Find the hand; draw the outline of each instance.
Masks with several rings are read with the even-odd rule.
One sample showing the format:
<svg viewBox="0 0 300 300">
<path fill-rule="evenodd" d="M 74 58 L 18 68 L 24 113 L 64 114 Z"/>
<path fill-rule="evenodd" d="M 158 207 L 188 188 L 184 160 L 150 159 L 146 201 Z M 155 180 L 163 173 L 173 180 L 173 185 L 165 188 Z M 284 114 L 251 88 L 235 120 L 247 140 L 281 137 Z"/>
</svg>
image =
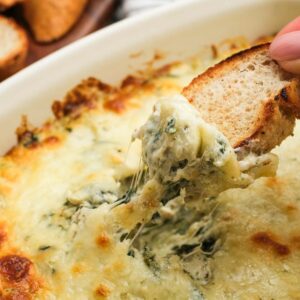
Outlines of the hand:
<svg viewBox="0 0 300 300">
<path fill-rule="evenodd" d="M 300 17 L 297 18 L 285 26 L 277 35 L 272 43 L 270 47 L 270 56 L 274 59 L 280 64 L 282 68 L 292 73 L 296 74 L 300 74 Z"/>
</svg>

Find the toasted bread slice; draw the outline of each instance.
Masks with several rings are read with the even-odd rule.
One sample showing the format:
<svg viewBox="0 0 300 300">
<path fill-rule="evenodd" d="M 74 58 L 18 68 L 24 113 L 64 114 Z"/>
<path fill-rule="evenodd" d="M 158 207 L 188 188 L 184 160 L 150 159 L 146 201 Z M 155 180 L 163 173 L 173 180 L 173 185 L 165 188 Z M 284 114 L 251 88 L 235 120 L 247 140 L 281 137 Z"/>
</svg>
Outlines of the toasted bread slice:
<svg viewBox="0 0 300 300">
<path fill-rule="evenodd" d="M 207 122 L 213 124 L 227 137 L 234 148 L 243 147 L 257 153 L 264 153 L 269 151 L 279 144 L 288 136 L 292 134 L 296 117 L 300 117 L 300 104 L 299 79 L 281 69 L 277 63 L 268 56 L 269 44 L 263 44 L 238 53 L 216 65 L 197 77 L 183 90 L 183 94 L 199 111 L 203 119 Z"/>
<path fill-rule="evenodd" d="M 24 3 L 24 14 L 25 18 L 30 26 L 36 40 L 40 42 L 50 42 L 58 39 L 68 32 L 76 22 L 80 16 L 88 1 L 88 0 L 42 0 L 26 0 Z"/>
<path fill-rule="evenodd" d="M 2 80 L 16 72 L 23 67 L 26 57 L 28 49 L 28 41 L 27 36 L 23 28 L 20 27 L 14 20 L 7 18 L 3 16 L 0 16 L 0 39 L 1 43 L 0 52 L 0 80 Z"/>
</svg>

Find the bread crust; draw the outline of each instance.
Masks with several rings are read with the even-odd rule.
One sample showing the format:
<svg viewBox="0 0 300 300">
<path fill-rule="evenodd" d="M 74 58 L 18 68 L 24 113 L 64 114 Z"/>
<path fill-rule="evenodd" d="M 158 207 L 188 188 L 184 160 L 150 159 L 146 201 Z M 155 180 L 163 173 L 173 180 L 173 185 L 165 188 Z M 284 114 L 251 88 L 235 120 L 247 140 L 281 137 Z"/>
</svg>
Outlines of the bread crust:
<svg viewBox="0 0 300 300">
<path fill-rule="evenodd" d="M 30 27 L 36 40 L 40 42 L 49 42 L 56 40 L 60 38 L 69 31 L 76 22 L 80 16 L 84 9 L 88 1 L 89 0 L 76 0 L 78 1 L 70 0 L 28 0 L 23 3 L 24 11 L 24 16 Z"/>
<path fill-rule="evenodd" d="M 28 39 L 25 30 L 20 26 L 12 19 L 4 17 L 5 16 L 0 16 L 0 22 L 3 22 L 17 32 L 19 40 L 18 46 L 13 49 L 9 54 L 3 57 L 0 57 L 0 80 L 2 80 L 13 74 L 21 69 L 24 65 L 28 50 Z"/>
<path fill-rule="evenodd" d="M 251 151 L 263 153 L 269 151 L 282 142 L 287 136 L 292 134 L 295 123 L 295 118 L 300 116 L 300 83 L 298 78 L 282 70 L 282 75 L 288 83 L 280 90 L 266 99 L 257 116 L 253 116 L 255 123 L 248 132 L 242 132 L 240 136 L 232 138 L 228 136 L 229 140 L 234 148 L 245 147 L 251 148 Z M 192 80 L 190 84 L 183 89 L 182 93 L 189 101 L 197 107 L 195 97 L 195 93 L 201 93 L 201 89 L 212 81 L 224 76 L 233 69 L 241 62 L 262 51 L 268 53 L 269 43 L 256 46 L 238 53 L 226 59 L 213 67 L 210 68 L 202 74 Z M 222 132 L 224 128 L 219 128 Z M 226 129 L 223 133 L 226 135 Z M 213 112 L 208 113 L 213 114 Z"/>
</svg>

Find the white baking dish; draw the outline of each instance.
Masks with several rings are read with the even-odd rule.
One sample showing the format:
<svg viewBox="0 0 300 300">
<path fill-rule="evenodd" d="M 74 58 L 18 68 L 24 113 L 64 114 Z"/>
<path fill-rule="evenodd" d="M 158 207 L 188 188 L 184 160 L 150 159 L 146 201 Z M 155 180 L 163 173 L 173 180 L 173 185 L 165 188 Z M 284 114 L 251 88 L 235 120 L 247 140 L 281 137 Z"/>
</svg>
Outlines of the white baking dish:
<svg viewBox="0 0 300 300">
<path fill-rule="evenodd" d="M 179 57 L 183 58 L 196 52 L 203 46 L 230 37 L 241 35 L 251 38 L 255 38 L 261 35 L 273 33 L 290 20 L 300 14 L 300 0 L 195 0 L 181 2 L 123 21 L 93 34 L 47 57 L 0 84 L 0 99 L 1 103 L 0 118 L 0 151 L 6 151 L 14 142 L 14 131 L 18 124 L 22 114 L 28 115 L 33 124 L 38 125 L 50 114 L 50 107 L 53 100 L 58 99 L 69 89 L 85 77 L 94 76 L 111 83 L 116 83 L 125 76 L 135 70 L 143 68 L 143 64 L 158 50 L 168 55 L 161 61 L 161 64 Z M 142 55 L 134 58 L 132 54 L 142 51 Z"/>
</svg>

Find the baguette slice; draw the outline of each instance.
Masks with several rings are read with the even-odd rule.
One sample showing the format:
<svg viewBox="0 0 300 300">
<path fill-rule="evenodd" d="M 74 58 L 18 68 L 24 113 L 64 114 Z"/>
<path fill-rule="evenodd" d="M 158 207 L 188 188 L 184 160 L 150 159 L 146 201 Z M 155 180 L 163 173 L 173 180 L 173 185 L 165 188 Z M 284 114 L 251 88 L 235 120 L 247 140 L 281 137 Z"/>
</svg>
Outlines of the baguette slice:
<svg viewBox="0 0 300 300">
<path fill-rule="evenodd" d="M 278 145 L 288 136 L 292 134 L 296 118 L 300 116 L 300 107 L 299 78 L 282 70 L 276 62 L 269 57 L 268 49 L 270 44 L 263 44 L 241 52 L 234 55 L 216 65 L 197 77 L 183 90 L 183 94 L 199 111 L 203 119 L 207 122 L 215 125 L 229 140 L 231 145 L 235 148 L 241 147 L 256 153 L 266 153 Z"/>
<path fill-rule="evenodd" d="M 24 3 L 24 15 L 26 20 L 30 26 L 36 40 L 40 42 L 50 42 L 58 39 L 68 32 L 76 22 L 80 16 L 84 9 L 88 1 L 89 0 L 26 0 Z"/>
<path fill-rule="evenodd" d="M 0 52 L 0 80 L 2 80 L 16 72 L 21 69 L 24 65 L 26 57 L 28 50 L 28 41 L 27 36 L 23 28 L 22 28 L 12 19 L 7 18 L 3 16 L 0 16 L 0 39 L 1 43 Z"/>
</svg>

